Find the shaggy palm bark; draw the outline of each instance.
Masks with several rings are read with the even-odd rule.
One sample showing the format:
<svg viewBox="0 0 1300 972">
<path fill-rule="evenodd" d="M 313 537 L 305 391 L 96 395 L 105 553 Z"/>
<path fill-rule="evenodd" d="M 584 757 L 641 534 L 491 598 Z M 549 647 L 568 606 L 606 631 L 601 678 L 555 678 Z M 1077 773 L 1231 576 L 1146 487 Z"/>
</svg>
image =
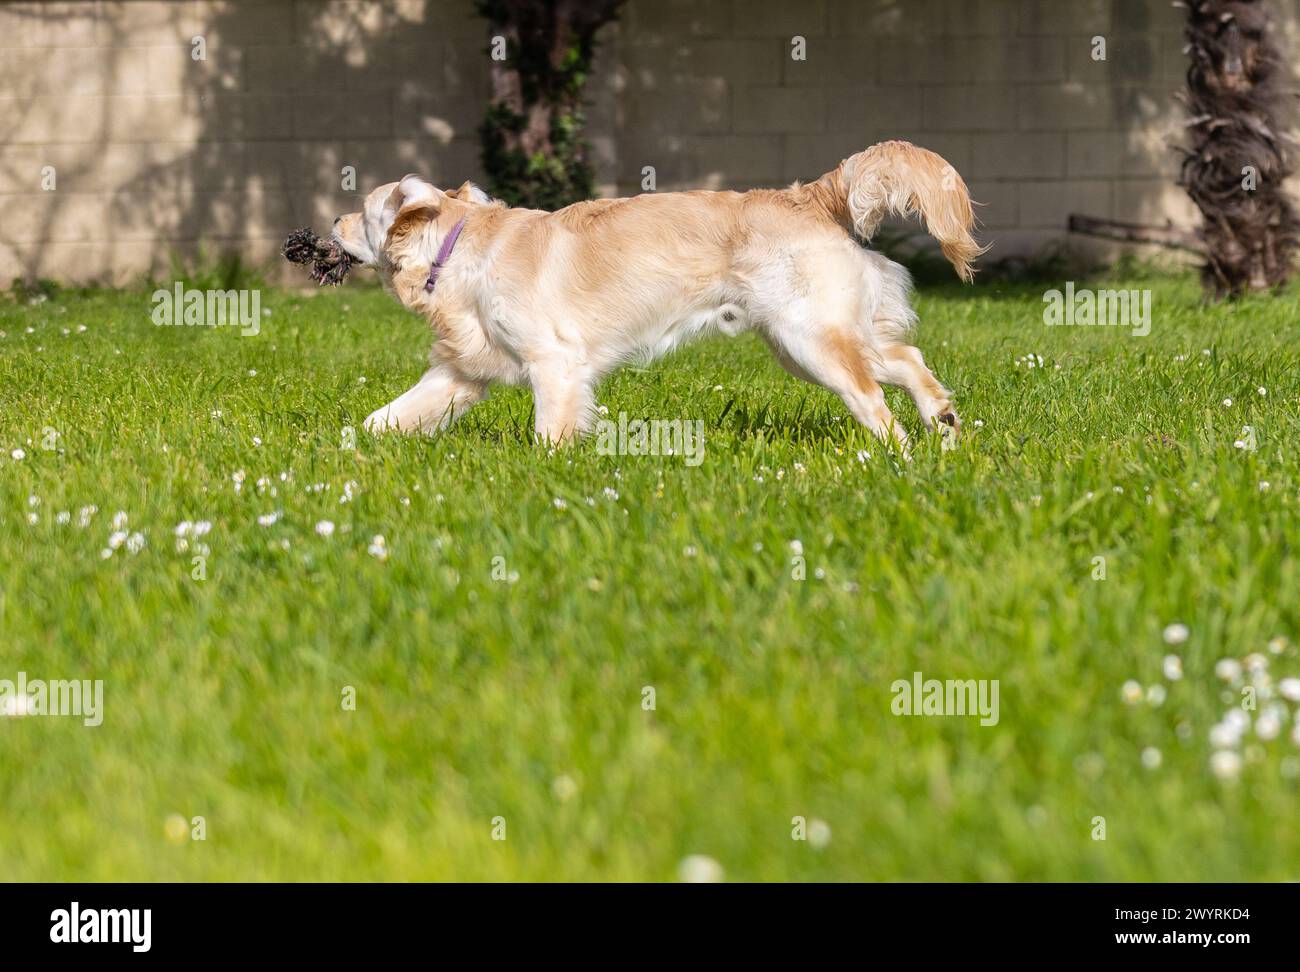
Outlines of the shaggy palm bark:
<svg viewBox="0 0 1300 972">
<path fill-rule="evenodd" d="M 1191 62 L 1187 74 L 1186 102 L 1190 112 L 1191 143 L 1182 166 L 1180 181 L 1203 215 L 1202 237 L 1207 261 L 1201 274 L 1207 290 L 1217 297 L 1270 290 L 1283 284 L 1291 274 L 1300 224 L 1281 184 L 1291 173 L 1285 137 L 1279 129 L 1285 72 L 1271 33 L 1267 0 L 1187 0 L 1186 35 Z M 1253 170 L 1255 189 L 1246 185 Z"/>
<path fill-rule="evenodd" d="M 492 98 L 481 131 L 483 164 L 489 176 L 490 191 L 510 204 L 552 210 L 592 196 L 595 182 L 588 158 L 588 147 L 581 137 L 584 120 L 582 94 L 590 70 L 597 30 L 614 19 L 622 0 L 478 0 L 478 12 L 490 22 L 490 36 L 505 38 L 505 60 L 492 60 Z"/>
</svg>

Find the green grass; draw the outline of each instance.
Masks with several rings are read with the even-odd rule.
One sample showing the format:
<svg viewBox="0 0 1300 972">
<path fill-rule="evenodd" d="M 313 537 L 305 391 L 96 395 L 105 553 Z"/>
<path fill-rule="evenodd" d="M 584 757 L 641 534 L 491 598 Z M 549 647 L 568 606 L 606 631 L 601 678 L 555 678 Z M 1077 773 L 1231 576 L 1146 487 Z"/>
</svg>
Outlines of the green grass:
<svg viewBox="0 0 1300 972">
<path fill-rule="evenodd" d="M 255 339 L 224 329 L 153 327 L 145 293 L 66 295 L 0 309 L 0 678 L 103 678 L 104 724 L 88 729 L 76 718 L 0 717 L 0 871 L 11 880 L 675 880 L 684 857 L 707 854 L 734 880 L 1276 880 L 1300 878 L 1300 753 L 1289 712 L 1274 740 L 1246 733 L 1235 779 L 1212 773 L 1210 729 L 1239 698 L 1215 662 L 1262 652 L 1272 683 L 1256 674 L 1261 713 L 1283 677 L 1299 675 L 1297 298 L 1206 308 L 1190 280 L 1135 282 L 1156 290 L 1150 337 L 1115 328 L 1045 328 L 1040 289 L 990 285 L 922 293 L 920 346 L 952 389 L 969 434 L 955 452 L 924 436 L 903 464 L 852 423 L 838 399 L 784 375 L 757 340 L 711 341 L 609 379 L 599 396 L 613 415 L 704 420 L 706 459 L 600 456 L 591 442 L 558 452 L 531 444 L 531 397 L 505 388 L 441 438 L 358 435 L 356 451 L 340 448 L 343 431 L 412 383 L 428 350 L 425 326 L 374 290 L 262 295 L 272 313 Z M 891 682 L 912 675 L 1000 680 L 1000 722 L 893 716 Z M 117 510 L 148 543 L 102 558 Z M 166 840 L 167 820 L 205 816 L 207 840 Z M 828 824 L 829 845 L 791 840 L 794 815 Z M 178 552 L 173 530 L 180 521 L 210 520 L 212 532 Z M 1166 687 L 1163 705 L 1123 701 L 1126 681 Z M 1176 621 L 1191 629 L 1187 643 L 1170 648 L 1161 632 Z M 194 543 L 207 544 L 206 580 L 192 579 Z M 1167 682 L 1161 659 L 1180 654 L 1185 677 Z M 802 544 L 807 579 L 793 578 L 791 541 Z M 1257 451 L 1233 448 L 1245 425 L 1255 427 Z M 896 413 L 917 431 L 911 403 L 890 397 Z M 386 562 L 367 553 L 375 533 L 387 538 Z M 345 685 L 356 688 L 355 712 L 340 704 Z M 517 580 L 493 580 L 493 557 Z M 491 839 L 499 815 L 509 839 Z"/>
</svg>

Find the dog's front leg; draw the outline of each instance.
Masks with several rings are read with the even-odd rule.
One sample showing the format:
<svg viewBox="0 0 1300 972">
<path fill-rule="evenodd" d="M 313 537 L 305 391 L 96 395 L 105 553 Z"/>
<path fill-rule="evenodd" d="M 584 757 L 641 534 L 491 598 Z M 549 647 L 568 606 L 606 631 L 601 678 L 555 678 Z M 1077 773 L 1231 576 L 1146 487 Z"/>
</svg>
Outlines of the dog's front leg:
<svg viewBox="0 0 1300 972">
<path fill-rule="evenodd" d="M 427 371 L 416 385 L 387 405 L 373 412 L 365 421 L 365 428 L 372 432 L 395 430 L 406 432 L 422 431 L 429 432 L 443 429 L 487 395 L 485 385 L 465 379 L 444 365 L 436 365 Z"/>
<path fill-rule="evenodd" d="M 554 444 L 566 443 L 576 435 L 590 432 L 594 425 L 596 410 L 594 394 L 595 377 L 587 367 L 566 362 L 556 362 L 532 366 L 528 374 L 534 395 L 535 433 L 542 441 Z"/>
</svg>

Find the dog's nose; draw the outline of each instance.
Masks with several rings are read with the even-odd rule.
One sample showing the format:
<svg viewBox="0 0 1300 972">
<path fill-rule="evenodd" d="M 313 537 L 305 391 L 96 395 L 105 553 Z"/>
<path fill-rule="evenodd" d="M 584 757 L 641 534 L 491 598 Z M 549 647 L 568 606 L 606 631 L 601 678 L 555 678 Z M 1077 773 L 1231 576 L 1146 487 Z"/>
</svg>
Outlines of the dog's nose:
<svg viewBox="0 0 1300 972">
<path fill-rule="evenodd" d="M 339 216 L 335 218 L 333 222 L 335 226 L 337 226 L 341 220 L 343 216 Z"/>
</svg>

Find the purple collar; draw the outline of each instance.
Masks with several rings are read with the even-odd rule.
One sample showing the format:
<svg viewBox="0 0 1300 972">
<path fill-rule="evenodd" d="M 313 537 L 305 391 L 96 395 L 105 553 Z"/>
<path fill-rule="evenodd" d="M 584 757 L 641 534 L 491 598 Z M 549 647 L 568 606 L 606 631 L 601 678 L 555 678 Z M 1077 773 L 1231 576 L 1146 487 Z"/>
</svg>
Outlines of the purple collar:
<svg viewBox="0 0 1300 972">
<path fill-rule="evenodd" d="M 432 293 L 434 289 L 440 272 L 449 258 L 468 217 L 464 217 L 457 223 L 444 240 L 432 265 L 425 286 L 426 292 Z"/>
</svg>

